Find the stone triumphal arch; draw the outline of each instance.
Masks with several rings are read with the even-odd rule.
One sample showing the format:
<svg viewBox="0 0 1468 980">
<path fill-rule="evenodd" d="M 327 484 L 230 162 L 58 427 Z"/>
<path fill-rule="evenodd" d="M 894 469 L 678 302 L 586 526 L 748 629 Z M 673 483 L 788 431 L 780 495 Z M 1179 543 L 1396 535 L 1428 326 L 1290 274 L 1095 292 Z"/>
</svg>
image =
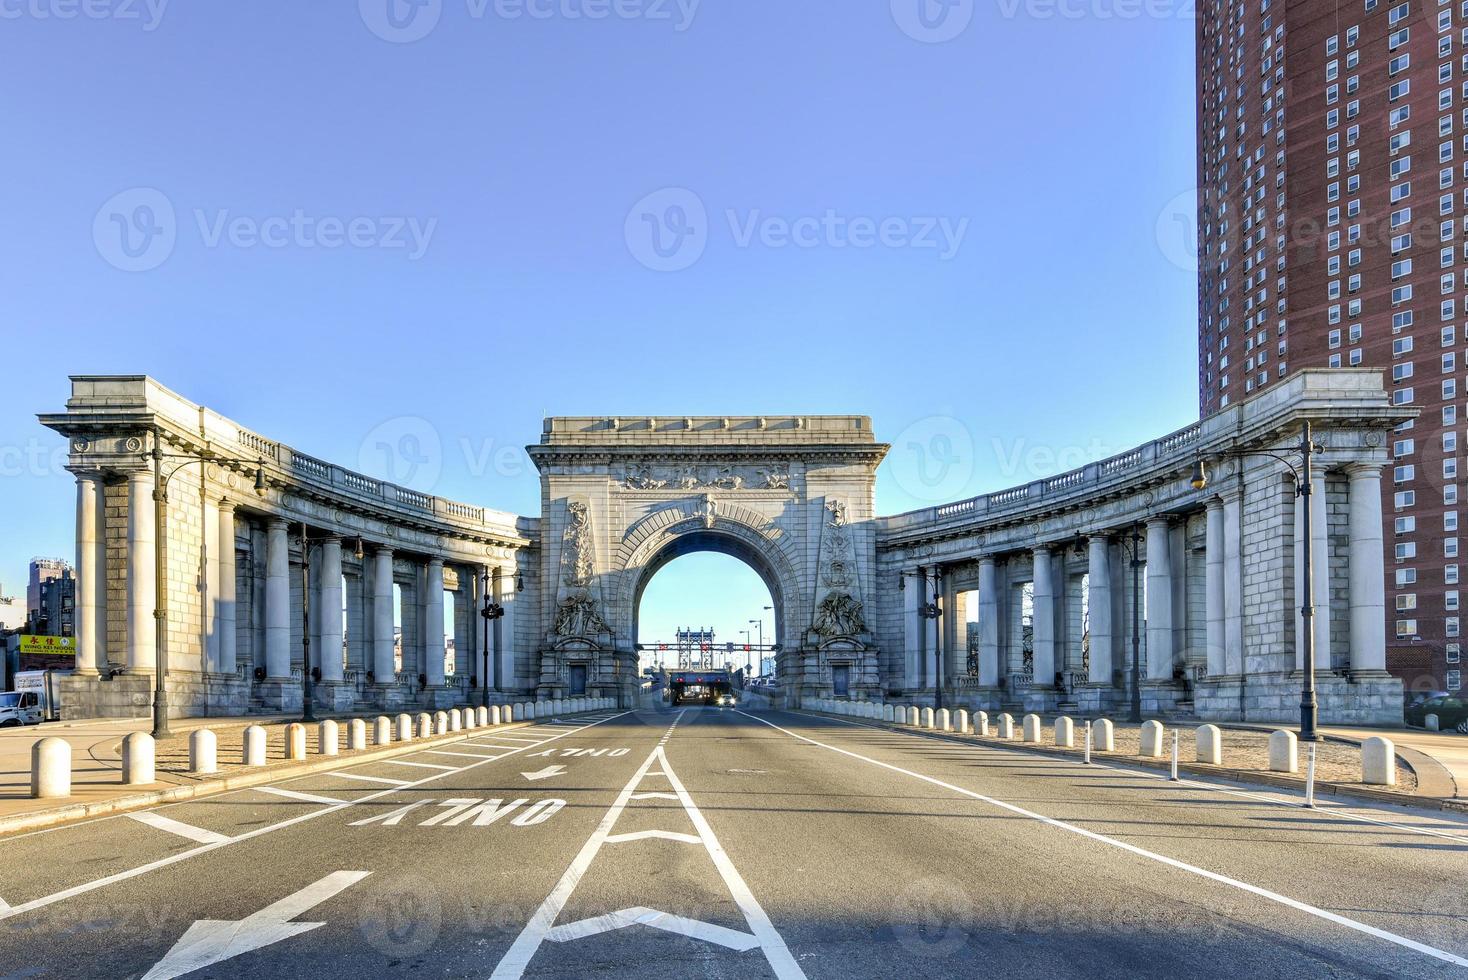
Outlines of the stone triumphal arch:
<svg viewBox="0 0 1468 980">
<path fill-rule="evenodd" d="M 875 514 L 875 474 L 887 451 L 864 416 L 562 417 L 548 419 L 529 454 L 541 474 L 541 513 L 521 516 L 435 496 L 354 472 L 243 427 L 142 376 L 74 377 L 65 409 L 40 419 L 69 440 L 68 468 L 76 475 L 76 670 L 59 678 L 64 717 L 147 714 L 161 660 L 172 714 L 195 715 L 298 708 L 306 693 L 331 711 L 593 694 L 632 705 L 638 696 L 637 609 L 645 585 L 668 560 L 693 551 L 719 551 L 748 563 L 770 588 L 778 640 L 776 701 L 791 705 L 830 696 L 1042 711 L 1110 713 L 1138 698 L 1146 711 L 1252 721 L 1288 721 L 1297 713 L 1304 648 L 1312 646 L 1323 721 L 1401 722 L 1401 684 L 1386 673 L 1382 478 L 1391 431 L 1416 413 L 1393 403 L 1376 371 L 1306 370 L 1214 416 L 1102 461 L 981 496 L 888 516 Z M 1287 452 L 1308 420 L 1319 448 L 1311 481 L 1314 515 L 1307 528 Z M 1305 555 L 1314 554 L 1312 645 L 1300 613 Z M 1202 487 L 1189 478 L 1201 461 L 1212 476 Z M 484 629 L 485 603 L 503 612 Z"/>
<path fill-rule="evenodd" d="M 743 560 L 761 576 L 774 598 L 778 677 L 791 688 L 839 686 L 870 697 L 880 690 L 879 652 L 867 619 L 875 608 L 874 474 L 888 447 L 875 442 L 868 418 L 857 416 L 804 417 L 558 418 L 547 420 L 540 444 L 528 448 L 542 478 L 541 620 L 549 625 L 540 654 L 540 685 L 559 696 L 566 681 L 584 667 L 594 690 L 615 690 L 618 678 L 636 670 L 636 616 L 642 591 L 658 569 L 675 557 L 695 551 L 716 551 Z"/>
</svg>

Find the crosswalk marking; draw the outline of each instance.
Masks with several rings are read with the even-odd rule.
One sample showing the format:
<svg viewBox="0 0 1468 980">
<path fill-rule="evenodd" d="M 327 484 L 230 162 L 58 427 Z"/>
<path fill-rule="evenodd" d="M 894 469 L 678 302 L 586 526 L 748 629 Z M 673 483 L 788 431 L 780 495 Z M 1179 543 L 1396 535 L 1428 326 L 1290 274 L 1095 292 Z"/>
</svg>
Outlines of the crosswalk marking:
<svg viewBox="0 0 1468 980">
<path fill-rule="evenodd" d="M 272 786 L 253 787 L 259 791 L 299 801 L 332 805 L 342 804 L 348 802 L 338 798 L 305 793 Z"/>
<path fill-rule="evenodd" d="M 210 844 L 228 841 L 232 838 L 225 835 L 178 821 L 152 811 L 126 814 L 132 820 L 164 832 L 169 833 L 203 844 Z"/>
</svg>

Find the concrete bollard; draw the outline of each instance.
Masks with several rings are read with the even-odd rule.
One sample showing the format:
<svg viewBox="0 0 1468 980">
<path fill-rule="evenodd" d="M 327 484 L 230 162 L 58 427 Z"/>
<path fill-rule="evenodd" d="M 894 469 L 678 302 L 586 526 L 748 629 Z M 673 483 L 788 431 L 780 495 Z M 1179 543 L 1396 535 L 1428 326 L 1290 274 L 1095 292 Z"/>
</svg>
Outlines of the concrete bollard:
<svg viewBox="0 0 1468 980">
<path fill-rule="evenodd" d="M 1268 741 L 1268 751 L 1269 767 L 1271 771 L 1294 773 L 1298 771 L 1297 737 L 1294 733 L 1286 730 L 1278 730 L 1271 734 Z"/>
<path fill-rule="evenodd" d="M 957 732 L 963 734 L 968 734 L 970 731 L 970 719 L 969 712 L 965 709 L 959 709 L 955 712 L 954 719 L 954 727 Z"/>
<path fill-rule="evenodd" d="M 987 712 L 981 711 L 976 711 L 973 716 L 974 734 L 986 737 L 990 736 L 989 718 Z"/>
<path fill-rule="evenodd" d="M 408 742 L 412 740 L 413 736 L 413 720 L 411 716 L 405 713 L 400 713 L 396 718 L 396 736 L 398 741 L 403 742 Z"/>
<path fill-rule="evenodd" d="M 379 746 L 391 744 L 393 740 L 393 722 L 385 716 L 379 716 L 374 720 L 373 739 L 373 744 Z M 400 741 L 411 741 L 412 733 L 411 719 L 404 715 L 399 715 L 397 719 L 397 729 Z"/>
<path fill-rule="evenodd" d="M 534 720 L 538 717 L 542 717 L 542 710 L 540 706 L 533 702 L 526 702 L 524 706 L 524 720 Z"/>
<path fill-rule="evenodd" d="M 267 735 L 262 726 L 252 725 L 246 728 L 243 734 L 242 759 L 244 766 L 257 767 L 266 765 L 267 759 Z"/>
<path fill-rule="evenodd" d="M 1438 714 L 1427 714 L 1424 718 L 1424 729 L 1431 732 L 1436 732 L 1440 731 L 1440 720 Z"/>
<path fill-rule="evenodd" d="M 1217 725 L 1205 724 L 1196 729 L 1196 761 L 1200 763 L 1218 765 L 1222 764 L 1221 731 Z"/>
<path fill-rule="evenodd" d="M 919 727 L 921 719 L 921 713 L 919 708 L 915 706 L 911 706 L 906 709 L 906 724 L 913 727 Z"/>
<path fill-rule="evenodd" d="M 433 720 L 432 716 L 425 712 L 418 714 L 416 718 L 416 736 L 419 738 L 427 738 L 432 736 L 433 732 Z"/>
<path fill-rule="evenodd" d="M 217 772 L 217 737 L 211 729 L 201 728 L 190 733 L 189 742 L 189 772 L 206 774 Z"/>
<path fill-rule="evenodd" d="M 363 719 L 358 718 L 351 720 L 348 724 L 348 751 L 361 751 L 367 748 L 367 733 L 366 724 Z M 382 721 L 388 721 L 385 717 Z"/>
<path fill-rule="evenodd" d="M 1115 752 L 1114 723 L 1108 719 L 1099 719 L 1092 725 L 1091 746 L 1094 751 L 1109 752 Z"/>
<path fill-rule="evenodd" d="M 564 702 L 560 699 L 552 699 L 550 702 L 549 709 L 552 716 L 563 713 L 564 709 Z"/>
<path fill-rule="evenodd" d="M 1036 714 L 1027 714 L 1023 720 L 1023 742 L 1037 744 L 1041 742 L 1041 718 Z"/>
<path fill-rule="evenodd" d="M 1006 713 L 1002 713 L 999 717 L 997 725 L 996 737 L 1002 739 L 1012 739 L 1014 736 L 1014 720 L 1011 714 Z"/>
<path fill-rule="evenodd" d="M 292 723 L 286 726 L 285 735 L 285 759 L 290 760 L 304 759 L 306 755 L 306 730 L 304 725 L 300 723 Z"/>
<path fill-rule="evenodd" d="M 447 714 L 447 731 L 452 732 L 456 732 L 461 731 L 463 727 L 462 712 L 457 708 L 452 708 Z"/>
<path fill-rule="evenodd" d="M 895 719 L 895 711 L 894 706 L 887 704 L 882 706 L 881 720 L 885 722 L 893 722 Z"/>
<path fill-rule="evenodd" d="M 1073 720 L 1066 716 L 1059 716 L 1054 723 L 1055 746 L 1060 747 L 1073 748 L 1075 744 L 1075 730 Z"/>
<path fill-rule="evenodd" d="M 58 737 L 45 737 L 33 743 L 31 753 L 31 797 L 39 799 L 65 798 L 70 796 L 72 772 L 72 750 L 69 741 Z"/>
<path fill-rule="evenodd" d="M 497 726 L 508 721 L 508 706 L 493 705 L 489 710 L 489 722 L 491 726 Z"/>
<path fill-rule="evenodd" d="M 339 724 L 335 720 L 327 719 L 320 722 L 318 726 L 318 754 L 332 756 L 339 754 Z"/>
<path fill-rule="evenodd" d="M 952 732 L 951 712 L 946 708 L 937 710 L 935 721 L 938 730 L 944 732 Z"/>
<path fill-rule="evenodd" d="M 1361 747 L 1362 771 L 1362 782 L 1368 785 L 1395 786 L 1396 780 L 1395 747 L 1391 740 L 1384 737 L 1371 737 L 1364 740 Z"/>
<path fill-rule="evenodd" d="M 143 732 L 133 732 L 125 737 L 122 744 L 122 780 L 124 784 L 150 784 L 156 782 L 155 757 L 156 746 L 154 740 L 150 734 Z"/>
<path fill-rule="evenodd" d="M 924 707 L 921 712 L 921 728 L 932 730 L 935 726 L 935 715 L 934 710 L 930 707 Z"/>
<path fill-rule="evenodd" d="M 1140 735 L 1139 756 L 1159 759 L 1163 753 L 1163 746 L 1164 730 L 1160 721 L 1152 720 L 1146 722 L 1141 726 Z"/>
<path fill-rule="evenodd" d="M 481 706 L 475 709 L 476 721 L 477 727 L 487 727 L 490 723 L 490 708 Z"/>
<path fill-rule="evenodd" d="M 448 733 L 449 720 L 446 712 L 442 711 L 438 711 L 433 714 L 433 730 L 435 734 L 442 735 Z"/>
</svg>

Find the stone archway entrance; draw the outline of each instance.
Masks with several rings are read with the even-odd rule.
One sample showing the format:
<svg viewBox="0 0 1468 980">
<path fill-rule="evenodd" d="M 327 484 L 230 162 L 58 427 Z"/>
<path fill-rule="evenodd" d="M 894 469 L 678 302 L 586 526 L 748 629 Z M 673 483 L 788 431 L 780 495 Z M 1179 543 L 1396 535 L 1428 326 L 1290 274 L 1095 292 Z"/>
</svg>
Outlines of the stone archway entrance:
<svg viewBox="0 0 1468 980">
<path fill-rule="evenodd" d="M 547 624 L 540 650 L 540 688 L 544 696 L 562 696 L 584 669 L 591 694 L 629 695 L 637 681 L 636 618 L 640 594 L 657 569 L 680 554 L 716 550 L 744 560 L 766 581 L 774 601 L 779 650 L 775 668 L 786 702 L 830 694 L 841 684 L 848 695 L 873 694 L 879 689 L 879 653 L 868 624 L 876 609 L 874 502 L 875 472 L 888 447 L 874 441 L 869 419 L 857 415 L 777 418 L 548 418 L 540 444 L 527 448 L 541 475 L 543 508 L 539 576 L 540 622 Z"/>
</svg>

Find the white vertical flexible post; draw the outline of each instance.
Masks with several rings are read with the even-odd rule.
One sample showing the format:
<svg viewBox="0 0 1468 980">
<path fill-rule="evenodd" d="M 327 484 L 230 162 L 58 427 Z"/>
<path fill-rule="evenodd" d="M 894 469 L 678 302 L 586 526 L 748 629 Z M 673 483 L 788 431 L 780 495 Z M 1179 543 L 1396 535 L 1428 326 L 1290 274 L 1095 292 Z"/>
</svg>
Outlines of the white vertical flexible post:
<svg viewBox="0 0 1468 980">
<path fill-rule="evenodd" d="M 1170 781 L 1179 781 L 1179 774 L 1178 770 L 1179 760 L 1179 731 L 1175 728 L 1173 732 L 1171 761 L 1170 770 Z"/>
<path fill-rule="evenodd" d="M 1316 763 L 1316 743 L 1308 743 L 1306 790 L 1306 797 L 1304 807 L 1309 808 L 1315 808 L 1314 798 Z"/>
<path fill-rule="evenodd" d="M 1091 729 L 1093 725 L 1089 719 L 1085 722 L 1084 745 L 1084 757 L 1083 764 L 1087 765 L 1091 765 L 1092 735 Z"/>
</svg>

